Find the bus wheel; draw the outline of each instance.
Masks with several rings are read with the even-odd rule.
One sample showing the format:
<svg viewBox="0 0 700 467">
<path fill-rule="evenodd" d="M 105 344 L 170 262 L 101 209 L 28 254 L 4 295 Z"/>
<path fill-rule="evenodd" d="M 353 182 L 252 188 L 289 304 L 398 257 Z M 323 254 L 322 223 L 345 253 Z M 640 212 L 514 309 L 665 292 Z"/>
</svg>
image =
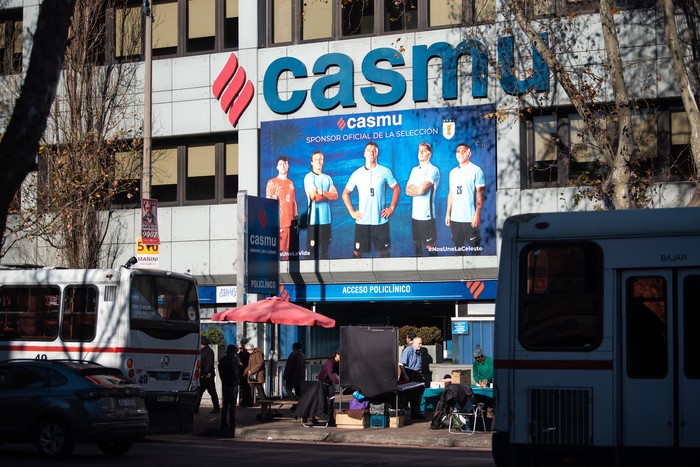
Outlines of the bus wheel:
<svg viewBox="0 0 700 467">
<path fill-rule="evenodd" d="M 97 443 L 98 448 L 104 453 L 110 456 L 119 456 L 127 452 L 132 446 L 133 442 L 129 440 L 122 440 L 118 441 L 111 441 L 101 442 Z"/>
<path fill-rule="evenodd" d="M 36 431 L 35 444 L 41 455 L 48 458 L 60 458 L 68 456 L 73 450 L 75 443 L 72 435 L 65 422 L 57 418 L 48 418 L 40 422 Z"/>
</svg>

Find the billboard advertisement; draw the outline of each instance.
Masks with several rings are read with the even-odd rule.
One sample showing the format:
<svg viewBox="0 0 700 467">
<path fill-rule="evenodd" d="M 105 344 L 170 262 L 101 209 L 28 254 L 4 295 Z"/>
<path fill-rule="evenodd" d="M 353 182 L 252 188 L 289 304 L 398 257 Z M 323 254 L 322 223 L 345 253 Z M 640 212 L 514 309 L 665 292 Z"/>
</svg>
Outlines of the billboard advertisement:
<svg viewBox="0 0 700 467">
<path fill-rule="evenodd" d="M 493 105 L 405 110 L 328 116 L 267 122 L 261 123 L 260 195 L 279 200 L 280 238 L 280 260 L 343 259 L 365 257 L 392 257 L 486 255 L 496 255 L 496 131 L 493 117 L 495 110 Z"/>
<path fill-rule="evenodd" d="M 245 234 L 246 289 L 247 293 L 255 293 L 276 295 L 279 287 L 279 247 L 277 214 L 278 210 L 278 203 L 274 200 L 251 196 L 246 196 L 246 225 L 244 230 Z"/>
</svg>

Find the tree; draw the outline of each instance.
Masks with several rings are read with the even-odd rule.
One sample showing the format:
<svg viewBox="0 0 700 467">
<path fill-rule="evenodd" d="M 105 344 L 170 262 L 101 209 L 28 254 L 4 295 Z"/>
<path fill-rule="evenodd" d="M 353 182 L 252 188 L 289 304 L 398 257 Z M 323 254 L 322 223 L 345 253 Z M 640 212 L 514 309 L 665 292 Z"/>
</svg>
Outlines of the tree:
<svg viewBox="0 0 700 467">
<path fill-rule="evenodd" d="M 696 173 L 700 175 L 700 112 L 698 106 L 698 99 L 700 99 L 700 37 L 700 0 L 683 0 L 676 2 L 669 0 L 660 0 L 664 16 L 664 28 L 668 45 L 671 53 L 671 60 L 685 110 L 688 116 L 691 132 L 690 145 Z M 682 16 L 686 40 L 684 44 L 681 39 L 679 25 L 676 19 L 675 3 L 678 3 Z M 700 207 L 700 180 L 696 180 L 696 188 L 689 206 Z M 690 54 L 684 53 L 690 48 Z"/>
<path fill-rule="evenodd" d="M 62 65 L 69 27 L 75 0 L 54 0 L 42 2 L 39 11 L 36 30 L 33 36 L 33 44 L 29 64 L 21 91 L 9 122 L 0 142 L 0 184 L 3 188 L 0 192 L 0 230 L 4 236 L 9 206 L 27 175 L 34 170 L 36 154 L 40 139 L 45 129 L 49 111 L 54 99 Z"/>
<path fill-rule="evenodd" d="M 140 142 L 131 123 L 136 112 L 136 96 L 133 91 L 137 67 L 130 63 L 120 63 L 106 56 L 108 37 L 107 12 L 115 11 L 121 0 L 77 0 L 70 30 L 70 42 L 66 49 L 61 88 L 50 115 L 40 152 L 36 196 L 21 212 L 14 239 L 23 241 L 22 256 L 27 263 L 52 264 L 75 268 L 92 268 L 106 266 L 119 254 L 119 238 L 107 238 L 108 232 L 123 233 L 123 229 L 111 229 L 110 225 L 114 220 L 112 205 L 117 198 L 138 200 L 138 175 L 140 168 Z M 141 17 L 140 9 L 122 9 L 116 25 L 120 32 L 116 37 L 124 40 L 124 31 L 140 32 Z M 117 47 L 124 53 L 125 47 L 140 46 L 139 41 L 129 37 Z M 38 249 L 34 245 L 38 239 L 52 249 Z M 139 55 L 141 50 L 123 54 L 130 56 Z"/>
<path fill-rule="evenodd" d="M 656 156 L 643 131 L 639 131 L 638 118 L 634 115 L 646 105 L 643 95 L 644 86 L 632 81 L 636 75 L 622 59 L 616 19 L 621 17 L 613 7 L 612 0 L 598 0 L 599 31 L 597 36 L 584 38 L 592 43 L 600 38 L 605 54 L 605 61 L 599 64 L 590 56 L 588 63 L 581 56 L 592 51 L 573 48 L 572 44 L 580 44 L 582 32 L 591 33 L 590 23 L 584 26 L 581 15 L 555 16 L 533 19 L 533 3 L 529 0 L 510 0 L 506 2 L 507 12 L 532 43 L 556 78 L 572 105 L 583 121 L 581 138 L 597 153 L 601 168 L 595 173 L 586 173 L 575 181 L 581 193 L 600 202 L 605 208 L 628 209 L 647 207 L 650 203 L 650 189 L 658 180 L 652 170 L 642 169 L 644 161 Z M 570 147 L 566 151 L 575 157 L 577 149 Z M 696 157 L 695 168 L 697 174 L 699 165 Z M 650 22 L 653 26 L 654 16 L 650 15 Z M 544 8 L 535 2 L 535 7 Z"/>
</svg>

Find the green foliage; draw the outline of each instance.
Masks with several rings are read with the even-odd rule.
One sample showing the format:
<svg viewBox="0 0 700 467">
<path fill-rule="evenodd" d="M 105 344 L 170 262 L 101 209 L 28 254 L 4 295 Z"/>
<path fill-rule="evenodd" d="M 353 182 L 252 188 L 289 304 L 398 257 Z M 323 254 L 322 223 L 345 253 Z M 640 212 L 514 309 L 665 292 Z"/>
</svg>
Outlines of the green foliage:
<svg viewBox="0 0 700 467">
<path fill-rule="evenodd" d="M 206 337 L 208 340 L 210 345 L 216 346 L 219 345 L 224 345 L 225 343 L 224 335 L 221 329 L 217 326 L 208 326 L 206 329 L 202 330 L 201 335 L 202 337 Z"/>
<path fill-rule="evenodd" d="M 415 332 L 417 336 L 421 337 L 424 345 L 433 345 L 442 342 L 441 335 L 441 331 L 438 327 L 432 326 L 428 326 L 418 327 L 410 325 L 404 325 L 399 330 L 399 344 L 402 345 L 405 343 L 406 337 L 409 332 Z"/>
</svg>

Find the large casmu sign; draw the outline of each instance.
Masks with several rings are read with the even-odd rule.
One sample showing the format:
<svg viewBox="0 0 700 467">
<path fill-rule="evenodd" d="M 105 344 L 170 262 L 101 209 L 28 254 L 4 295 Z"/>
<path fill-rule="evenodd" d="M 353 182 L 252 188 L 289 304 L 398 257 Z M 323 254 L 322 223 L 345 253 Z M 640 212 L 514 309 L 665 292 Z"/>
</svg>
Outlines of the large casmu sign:
<svg viewBox="0 0 700 467">
<path fill-rule="evenodd" d="M 270 109 L 278 114 L 291 114 L 301 108 L 309 95 L 314 106 L 320 110 L 330 110 L 338 106 L 345 108 L 356 108 L 356 97 L 354 93 L 355 64 L 350 56 L 340 53 L 330 53 L 319 56 L 313 64 L 310 75 L 306 65 L 299 59 L 292 56 L 276 59 L 266 68 L 263 84 L 263 96 Z M 487 86 L 489 55 L 487 47 L 476 39 L 468 39 L 454 46 L 445 42 L 413 46 L 411 54 L 412 98 L 415 103 L 428 101 L 428 63 L 435 58 L 441 62 L 442 100 L 455 100 L 458 96 L 458 63 L 461 57 L 469 56 L 471 60 L 471 95 L 476 98 L 487 98 Z M 365 55 L 360 65 L 362 75 L 370 84 L 360 88 L 361 97 L 371 106 L 388 106 L 398 103 L 404 98 L 407 88 L 406 77 L 395 69 L 406 66 L 404 55 L 395 49 L 385 47 L 371 50 Z M 532 68 L 528 77 L 520 80 L 515 76 L 514 42 L 512 36 L 504 36 L 498 40 L 498 60 L 496 68 L 502 89 L 509 94 L 518 95 L 533 90 L 540 92 L 549 90 L 549 71 L 541 56 L 532 48 Z M 280 93 L 279 79 L 288 73 L 298 80 L 316 76 L 309 92 L 302 90 Z M 374 84 L 382 85 L 381 92 Z"/>
<path fill-rule="evenodd" d="M 265 122 L 261 123 L 260 194 L 278 198 L 280 202 L 280 228 L 289 225 L 289 249 L 280 248 L 280 259 L 338 259 L 364 257 L 412 257 L 417 256 L 496 255 L 496 132 L 493 118 L 495 107 L 482 106 L 393 111 Z M 422 185 L 420 177 L 433 179 L 432 188 L 424 198 L 407 193 L 407 185 Z M 479 223 L 475 229 L 471 228 L 472 214 L 468 205 L 475 202 L 479 188 L 483 191 Z M 460 169 L 457 151 L 459 143 L 466 143 L 472 148 L 469 163 Z M 432 148 L 431 167 L 419 167 L 419 157 L 426 158 L 425 153 L 419 154 L 419 144 L 426 142 Z M 366 149 L 369 142 L 377 143 L 377 167 L 368 170 Z M 466 234 L 467 239 L 455 243 L 454 228 L 462 218 L 470 216 L 456 235 Z M 415 249 L 414 238 L 417 231 L 432 248 Z M 445 220 L 451 191 L 455 221 L 448 225 Z M 323 163 L 319 171 L 317 155 L 313 168 L 311 162 L 313 153 L 318 151 L 323 154 Z M 311 251 L 329 238 L 326 254 Z M 436 231 L 425 230 L 430 224 L 413 222 L 433 218 Z M 386 211 L 393 203 L 396 186 L 399 192 L 393 211 Z M 347 188 L 351 212 L 342 198 Z M 297 213 L 299 222 L 288 222 Z M 358 231 L 362 245 L 358 254 Z"/>
</svg>

